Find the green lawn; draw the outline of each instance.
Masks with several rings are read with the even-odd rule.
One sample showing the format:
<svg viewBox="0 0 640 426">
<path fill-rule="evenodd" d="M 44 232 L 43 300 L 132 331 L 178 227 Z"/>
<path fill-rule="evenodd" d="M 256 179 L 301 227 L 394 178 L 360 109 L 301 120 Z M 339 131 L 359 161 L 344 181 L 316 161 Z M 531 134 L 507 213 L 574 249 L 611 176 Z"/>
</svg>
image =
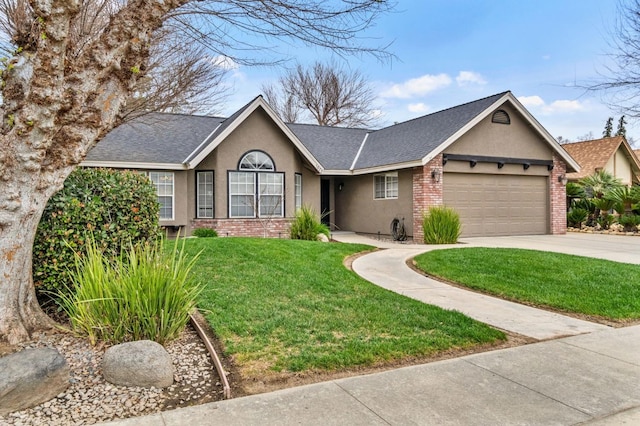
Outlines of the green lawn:
<svg viewBox="0 0 640 426">
<path fill-rule="evenodd" d="M 246 376 L 258 377 L 270 371 L 342 370 L 357 366 L 369 366 L 383 362 L 428 356 L 452 349 L 470 348 L 480 344 L 500 342 L 506 338 L 503 333 L 455 312 L 445 311 L 384 290 L 360 278 L 342 264 L 345 257 L 370 248 L 362 245 L 269 239 L 231 238 L 187 239 L 186 249 L 191 255 L 203 250 L 193 271 L 198 280 L 206 284 L 199 305 L 215 332 Z"/>
<path fill-rule="evenodd" d="M 425 253 L 415 258 L 416 266 L 430 275 L 443 278 L 477 290 L 508 299 L 545 307 L 617 321 L 634 320 L 640 319 L 640 266 L 590 258 L 531 250 L 490 248 L 440 249 Z"/>
</svg>

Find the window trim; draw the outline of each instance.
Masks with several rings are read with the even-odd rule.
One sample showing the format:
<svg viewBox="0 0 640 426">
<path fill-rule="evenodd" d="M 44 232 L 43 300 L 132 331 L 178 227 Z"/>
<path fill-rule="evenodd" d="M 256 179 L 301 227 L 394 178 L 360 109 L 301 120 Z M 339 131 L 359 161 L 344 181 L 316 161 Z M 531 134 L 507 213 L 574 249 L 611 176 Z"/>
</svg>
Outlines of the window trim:
<svg viewBox="0 0 640 426">
<path fill-rule="evenodd" d="M 171 218 L 163 218 L 159 212 L 159 221 L 175 221 L 175 185 L 176 181 L 175 176 L 175 172 L 171 171 L 149 171 L 147 176 L 151 181 L 156 191 L 156 197 L 161 197 L 158 193 L 158 187 L 156 183 L 151 179 L 151 174 L 170 174 L 172 177 L 172 182 L 171 189 L 172 187 L 171 200 Z"/>
<path fill-rule="evenodd" d="M 199 219 L 211 219 L 215 218 L 215 170 L 195 170 L 195 186 L 196 208 L 195 217 Z M 212 195 L 211 216 L 200 216 L 200 210 L 199 175 L 205 173 L 211 173 L 212 179 L 211 186 L 212 184 Z"/>
<path fill-rule="evenodd" d="M 303 202 L 302 179 L 302 173 L 297 173 L 297 171 L 294 175 L 294 203 L 296 211 L 302 207 Z M 299 194 L 297 193 L 299 188 Z M 298 181 L 299 178 L 299 183 Z"/>
<path fill-rule="evenodd" d="M 277 168 L 275 162 L 271 156 L 266 152 L 262 150 L 257 149 L 253 149 L 246 152 L 241 156 L 237 164 L 236 171 L 255 171 L 272 172 L 276 172 Z M 271 169 L 247 169 L 241 168 L 244 159 L 250 154 L 255 152 L 262 154 L 266 156 L 270 161 L 273 168 Z"/>
<path fill-rule="evenodd" d="M 382 200 L 399 199 L 399 182 L 398 171 L 393 171 L 395 172 L 379 173 L 373 175 L 373 200 Z M 376 191 L 376 178 L 383 177 L 384 179 L 384 197 L 378 197 Z M 395 196 L 389 196 L 388 191 L 389 193 L 388 184 L 389 186 L 388 178 L 395 178 L 397 187 Z"/>
</svg>

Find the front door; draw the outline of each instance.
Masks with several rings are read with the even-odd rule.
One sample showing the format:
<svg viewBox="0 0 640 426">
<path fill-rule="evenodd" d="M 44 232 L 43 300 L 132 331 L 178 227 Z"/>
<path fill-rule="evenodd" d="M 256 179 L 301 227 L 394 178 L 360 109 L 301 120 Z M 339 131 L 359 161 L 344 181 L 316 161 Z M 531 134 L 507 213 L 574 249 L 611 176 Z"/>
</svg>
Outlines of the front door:
<svg viewBox="0 0 640 426">
<path fill-rule="evenodd" d="M 321 179 L 321 217 L 322 223 L 328 226 L 330 225 L 330 216 L 329 212 L 331 211 L 330 200 L 330 179 Z"/>
</svg>

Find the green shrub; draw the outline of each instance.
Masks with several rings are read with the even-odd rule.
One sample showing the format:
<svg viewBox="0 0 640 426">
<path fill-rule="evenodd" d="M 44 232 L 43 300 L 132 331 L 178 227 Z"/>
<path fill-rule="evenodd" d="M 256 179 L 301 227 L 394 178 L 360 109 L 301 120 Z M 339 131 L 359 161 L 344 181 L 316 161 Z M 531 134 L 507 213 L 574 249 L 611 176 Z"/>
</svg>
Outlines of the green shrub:
<svg viewBox="0 0 640 426">
<path fill-rule="evenodd" d="M 213 229 L 207 228 L 197 228 L 192 231 L 192 235 L 196 237 L 203 238 L 205 238 L 218 237 L 217 231 Z"/>
<path fill-rule="evenodd" d="M 624 214 L 618 217 L 618 221 L 624 228 L 625 232 L 634 232 L 638 230 L 638 225 L 640 225 L 640 216 L 632 214 Z"/>
<path fill-rule="evenodd" d="M 59 294 L 63 309 L 68 314 L 72 328 L 76 333 L 87 336 L 94 345 L 98 340 L 113 343 L 149 339 L 161 344 L 178 336 L 188 322 L 190 313 L 196 306 L 196 299 L 203 288 L 190 279 L 189 274 L 198 256 L 188 260 L 184 254 L 184 240 L 181 247 L 177 239 L 173 242 L 173 250 L 165 250 L 163 241 L 150 244 L 131 245 L 115 260 L 105 254 L 92 238 L 87 238 L 84 254 L 75 254 L 75 268 L 71 275 L 74 292 Z"/>
<path fill-rule="evenodd" d="M 567 220 L 570 226 L 572 226 L 580 228 L 582 225 L 582 223 L 586 221 L 590 213 L 585 209 L 577 207 L 571 209 L 567 214 Z"/>
<path fill-rule="evenodd" d="M 307 205 L 304 205 L 296 212 L 296 216 L 290 226 L 290 239 L 310 240 L 312 241 L 316 240 L 319 234 L 323 234 L 329 237 L 330 233 L 328 227 L 322 223 L 320 218 L 311 207 Z"/>
<path fill-rule="evenodd" d="M 427 244 L 453 244 L 457 242 L 461 232 L 461 222 L 458 214 L 454 209 L 443 206 L 430 207 L 428 212 L 423 215 L 423 222 L 424 242 Z"/>
<path fill-rule="evenodd" d="M 600 216 L 599 216 L 597 220 L 597 223 L 602 229 L 607 230 L 609 229 L 611 225 L 615 222 L 615 216 L 610 214 L 605 214 Z"/>
<path fill-rule="evenodd" d="M 107 256 L 114 258 L 119 255 L 123 246 L 133 243 L 152 241 L 159 237 L 157 198 L 154 187 L 146 177 L 137 173 L 102 169 L 78 168 L 65 181 L 64 188 L 50 199 L 39 224 L 33 248 L 33 277 L 40 297 L 58 294 L 70 286 L 70 273 L 74 268 L 74 251 L 83 252 L 87 232 L 92 232 L 97 245 L 102 248 Z"/>
</svg>

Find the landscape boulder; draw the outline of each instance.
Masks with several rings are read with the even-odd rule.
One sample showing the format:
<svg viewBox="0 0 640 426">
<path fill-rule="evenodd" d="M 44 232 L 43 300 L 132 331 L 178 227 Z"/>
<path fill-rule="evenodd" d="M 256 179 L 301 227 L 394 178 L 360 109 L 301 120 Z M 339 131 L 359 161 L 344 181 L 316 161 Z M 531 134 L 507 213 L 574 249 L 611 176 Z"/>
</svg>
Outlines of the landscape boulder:
<svg viewBox="0 0 640 426">
<path fill-rule="evenodd" d="M 328 237 L 325 234 L 321 233 L 317 235 L 317 240 L 323 242 L 328 242 L 330 241 Z"/>
<path fill-rule="evenodd" d="M 15 353 L 0 357 L 0 416 L 16 411 L 35 406 L 53 398 L 67 389 L 70 376 L 69 367 L 65 359 L 56 349 L 46 348 L 38 348 L 34 349 L 26 349 Z"/>
<path fill-rule="evenodd" d="M 161 344 L 148 340 L 143 340 L 116 345 L 107 349 L 103 358 L 102 368 L 104 377 L 108 382 L 118 385 L 163 388 L 173 384 L 174 370 L 171 357 Z"/>
</svg>

